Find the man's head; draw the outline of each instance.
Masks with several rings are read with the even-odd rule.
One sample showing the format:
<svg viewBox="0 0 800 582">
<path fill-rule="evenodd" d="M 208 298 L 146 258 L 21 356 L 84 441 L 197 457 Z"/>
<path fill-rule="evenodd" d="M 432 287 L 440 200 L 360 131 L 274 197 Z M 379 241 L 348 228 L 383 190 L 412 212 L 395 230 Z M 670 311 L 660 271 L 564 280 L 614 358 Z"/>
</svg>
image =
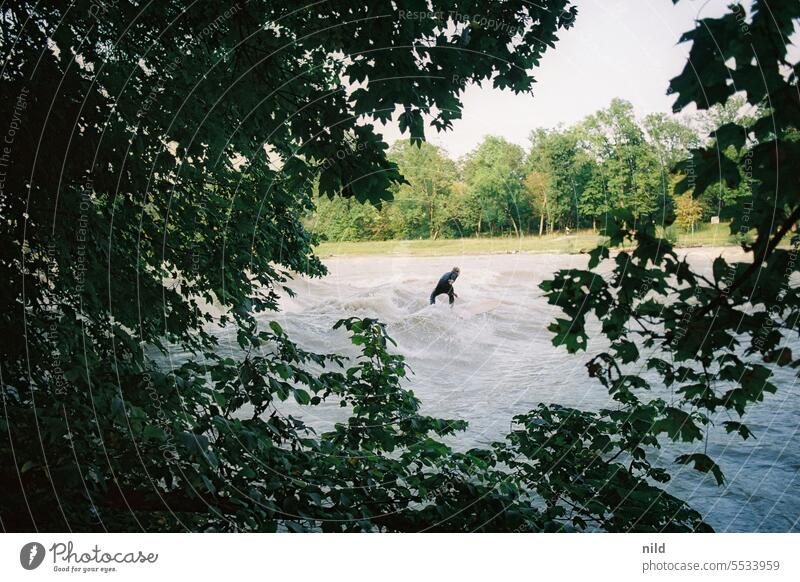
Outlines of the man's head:
<svg viewBox="0 0 800 582">
<path fill-rule="evenodd" d="M 458 266 L 454 266 L 452 269 L 452 272 L 459 274 L 460 274 L 460 268 Z"/>
</svg>

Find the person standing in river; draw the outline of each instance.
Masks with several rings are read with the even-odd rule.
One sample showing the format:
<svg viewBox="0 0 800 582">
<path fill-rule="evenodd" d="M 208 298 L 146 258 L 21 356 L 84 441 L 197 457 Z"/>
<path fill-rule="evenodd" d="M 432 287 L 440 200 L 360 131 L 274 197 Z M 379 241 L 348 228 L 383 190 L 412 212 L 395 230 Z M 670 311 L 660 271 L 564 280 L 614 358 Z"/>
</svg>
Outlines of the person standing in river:
<svg viewBox="0 0 800 582">
<path fill-rule="evenodd" d="M 452 306 L 457 295 L 454 291 L 453 284 L 460 273 L 460 268 L 456 265 L 451 271 L 444 274 L 439 280 L 435 288 L 430 296 L 430 304 L 434 304 L 437 296 L 441 294 L 447 294 L 449 298 L 449 303 Z"/>
</svg>

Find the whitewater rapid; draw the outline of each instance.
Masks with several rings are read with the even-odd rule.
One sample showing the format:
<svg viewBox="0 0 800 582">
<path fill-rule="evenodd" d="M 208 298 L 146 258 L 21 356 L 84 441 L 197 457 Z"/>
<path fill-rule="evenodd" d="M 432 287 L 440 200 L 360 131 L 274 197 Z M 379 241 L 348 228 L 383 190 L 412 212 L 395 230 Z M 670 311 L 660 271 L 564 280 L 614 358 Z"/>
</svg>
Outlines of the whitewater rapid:
<svg viewBox="0 0 800 582">
<path fill-rule="evenodd" d="M 281 300 L 281 313 L 262 314 L 263 323 L 275 319 L 302 348 L 319 352 L 357 353 L 344 332 L 331 330 L 336 320 L 350 316 L 373 317 L 382 320 L 413 372 L 407 384 L 423 402 L 423 413 L 468 421 L 470 429 L 449 443 L 462 450 L 504 438 L 514 416 L 545 402 L 591 410 L 613 404 L 601 384 L 587 375 L 585 364 L 592 355 L 608 347 L 600 333 L 590 333 L 588 352 L 572 355 L 552 344 L 552 334 L 546 327 L 562 312 L 548 305 L 538 285 L 559 269 L 586 268 L 587 255 L 517 254 L 422 258 L 393 256 L 330 258 L 324 261 L 330 273 L 322 279 L 297 278 L 290 285 L 297 295 Z M 745 421 L 758 438 L 744 441 L 736 434 L 726 434 L 720 423 L 731 418 L 721 411 L 706 443 L 668 445 L 661 451 L 663 462 L 675 477 L 666 488 L 699 509 L 717 531 L 798 531 L 800 511 L 800 391 L 793 370 L 776 371 L 777 395 L 766 394 L 764 402 L 754 406 Z M 711 477 L 671 462 L 677 454 L 705 451 L 719 462 L 728 481 L 718 488 Z M 319 431 L 328 429 L 345 414 L 335 403 L 300 408 L 285 402 L 286 413 L 299 414 Z M 427 300 L 439 277 L 456 265 L 462 269 L 454 288 L 459 297 L 451 309 L 444 294 L 432 307 Z M 720 249 L 691 249 L 689 261 L 708 272 Z M 657 384 L 657 378 L 643 369 L 639 373 Z M 726 256 L 738 254 L 736 250 L 725 250 Z"/>
</svg>

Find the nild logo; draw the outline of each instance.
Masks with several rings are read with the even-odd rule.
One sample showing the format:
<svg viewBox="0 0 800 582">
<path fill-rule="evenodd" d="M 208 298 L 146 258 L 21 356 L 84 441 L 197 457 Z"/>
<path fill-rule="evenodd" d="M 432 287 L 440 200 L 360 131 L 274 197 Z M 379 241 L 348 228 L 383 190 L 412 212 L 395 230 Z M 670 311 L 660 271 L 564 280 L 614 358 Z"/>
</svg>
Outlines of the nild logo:
<svg viewBox="0 0 800 582">
<path fill-rule="evenodd" d="M 23 546 L 20 552 L 20 562 L 23 568 L 27 570 L 33 570 L 40 566 L 45 557 L 45 549 L 42 544 L 35 542 L 30 542 Z"/>
</svg>

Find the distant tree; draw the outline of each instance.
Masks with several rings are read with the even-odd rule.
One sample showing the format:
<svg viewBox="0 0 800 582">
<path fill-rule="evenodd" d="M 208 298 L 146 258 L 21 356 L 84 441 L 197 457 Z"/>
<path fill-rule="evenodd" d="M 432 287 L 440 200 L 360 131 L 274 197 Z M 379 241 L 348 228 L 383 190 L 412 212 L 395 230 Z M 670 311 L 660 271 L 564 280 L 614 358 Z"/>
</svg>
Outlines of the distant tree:
<svg viewBox="0 0 800 582">
<path fill-rule="evenodd" d="M 552 130 L 535 129 L 529 137 L 531 145 L 526 164 L 529 171 L 545 172 L 549 177 L 548 206 L 546 210 L 547 228 L 551 231 L 559 225 L 570 225 L 579 226 L 579 215 L 582 211 L 580 200 L 590 179 L 595 162 L 584 150 L 580 142 L 580 133 L 574 128 L 565 129 L 560 128 Z"/>
<path fill-rule="evenodd" d="M 529 231 L 537 218 L 541 234 L 565 227 L 597 226 L 597 221 L 614 208 L 626 208 L 632 210 L 633 222 L 644 220 L 667 225 L 674 220 L 673 186 L 682 175 L 676 166 L 687 159 L 689 148 L 704 142 L 688 122 L 663 114 L 650 114 L 641 122 L 635 117 L 630 103 L 615 98 L 610 105 L 573 127 L 535 130 L 530 134 L 530 149 L 520 165 L 520 148 L 499 138 L 486 138 L 457 165 L 440 149 L 426 143 L 419 146 L 407 140 L 398 142 L 391 148 L 389 158 L 405 176 L 406 182 L 392 187 L 393 201 L 384 203 L 377 215 L 338 196 L 332 205 L 325 202 L 318 203 L 317 217 L 324 210 L 334 224 L 327 225 L 316 222 L 317 232 L 336 239 L 351 235 L 355 241 L 370 238 L 432 238 L 460 236 L 472 231 L 479 236 L 484 229 L 491 234 L 513 231 L 518 235 Z M 540 175 L 537 180 L 548 185 L 546 192 L 534 184 L 532 191 L 524 182 L 533 173 Z M 739 195 L 719 182 L 726 201 Z M 729 148 L 724 155 L 735 157 L 737 153 Z M 704 198 L 704 209 L 710 205 Z M 354 215 L 348 219 L 348 208 Z"/>
<path fill-rule="evenodd" d="M 687 230 L 694 231 L 695 224 L 702 219 L 704 209 L 702 203 L 698 200 L 694 198 L 691 192 L 686 192 L 675 199 L 675 224 Z"/>
<path fill-rule="evenodd" d="M 481 211 L 477 198 L 470 195 L 469 189 L 465 182 L 459 180 L 452 185 L 451 195 L 447 203 L 447 212 L 449 217 L 453 236 L 460 237 L 464 237 L 473 234 L 480 235 L 476 228 Z"/>
<path fill-rule="evenodd" d="M 673 116 L 662 113 L 653 113 L 646 116 L 642 122 L 642 126 L 648 141 L 657 153 L 660 164 L 664 173 L 672 173 L 678 163 L 689 158 L 691 149 L 698 147 L 702 142 L 695 129 Z"/>
<path fill-rule="evenodd" d="M 379 226 L 381 214 L 374 204 L 359 202 L 351 198 L 346 198 L 339 195 L 332 197 L 319 196 L 315 198 L 315 209 L 310 219 L 305 222 L 309 230 L 329 241 L 356 241 L 380 238 Z"/>
<path fill-rule="evenodd" d="M 396 163 L 406 181 L 393 188 L 393 214 L 395 218 L 395 232 L 404 234 L 402 238 L 416 238 L 421 237 L 434 239 L 438 238 L 451 219 L 446 207 L 448 199 L 452 192 L 452 187 L 458 176 L 456 165 L 441 149 L 427 142 L 416 144 L 406 140 L 400 140 L 394 144 L 389 153 L 389 159 Z"/>
<path fill-rule="evenodd" d="M 736 124 L 746 129 L 750 128 L 769 111 L 762 103 L 752 104 L 748 102 L 746 95 L 739 93 L 734 93 L 723 102 L 717 103 L 699 113 L 700 127 L 704 140 L 712 138 L 718 128 L 731 123 Z"/>
<path fill-rule="evenodd" d="M 661 194 L 654 217 L 657 224 L 665 225 L 671 223 L 675 219 L 676 201 L 673 195 L 674 187 L 681 177 L 678 165 L 691 157 L 690 150 L 701 145 L 702 139 L 695 128 L 691 125 L 694 121 L 693 117 L 684 121 L 675 116 L 662 113 L 653 113 L 646 116 L 642 122 L 642 126 L 648 143 L 656 154 L 660 173 L 658 185 L 651 183 L 651 187 Z M 705 210 L 704 205 L 700 204 L 701 211 Z"/>
<path fill-rule="evenodd" d="M 578 207 L 581 213 L 592 220 L 592 229 L 596 231 L 597 225 L 597 219 L 601 217 L 610 210 L 609 195 L 605 176 L 601 165 L 593 164 L 590 171 L 589 177 L 579 198 Z"/>
<path fill-rule="evenodd" d="M 550 188 L 548 173 L 534 171 L 528 174 L 524 181 L 524 186 L 531 200 L 534 212 L 538 214 L 540 218 L 538 232 L 540 238 L 544 233 L 544 219 L 547 212 L 548 200 L 548 192 Z"/>
<path fill-rule="evenodd" d="M 630 210 L 634 221 L 653 218 L 658 210 L 663 209 L 667 195 L 661 161 L 656 150 L 646 139 L 645 134 L 634 116 L 633 107 L 629 102 L 619 99 L 613 99 L 609 107 L 590 116 L 582 123 L 581 134 L 588 149 L 602 167 L 603 183 L 607 193 L 608 204 L 613 208 L 626 208 Z"/>
<path fill-rule="evenodd" d="M 400 196 L 383 205 L 383 212 L 388 229 L 393 239 L 411 239 L 430 238 L 430 226 L 428 209 L 422 200 L 407 196 Z"/>
<path fill-rule="evenodd" d="M 492 231 L 496 229 L 502 231 L 510 225 L 516 235 L 520 235 L 520 224 L 525 221 L 530 209 L 522 184 L 524 173 L 524 152 L 522 148 L 499 137 L 489 136 L 474 150 L 467 155 L 464 164 L 464 179 L 470 194 L 476 201 L 480 211 L 476 229 L 479 233 L 483 225 L 488 225 Z"/>
</svg>

